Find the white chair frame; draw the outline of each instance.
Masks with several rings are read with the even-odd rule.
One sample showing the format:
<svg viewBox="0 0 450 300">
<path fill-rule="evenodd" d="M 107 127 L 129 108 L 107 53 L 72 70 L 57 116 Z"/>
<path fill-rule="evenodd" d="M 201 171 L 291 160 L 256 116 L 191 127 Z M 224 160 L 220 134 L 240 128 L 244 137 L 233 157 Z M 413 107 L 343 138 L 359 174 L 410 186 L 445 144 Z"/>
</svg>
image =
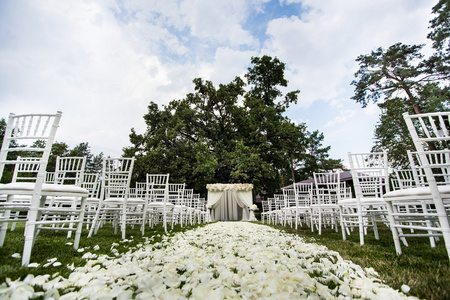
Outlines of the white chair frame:
<svg viewBox="0 0 450 300">
<path fill-rule="evenodd" d="M 403 116 L 414 143 L 417 152 L 419 167 L 423 169 L 426 179 L 426 186 L 395 191 L 385 195 L 384 198 L 388 206 L 390 224 L 397 254 L 402 254 L 400 239 L 402 237 L 422 236 L 435 237 L 442 236 L 450 259 L 450 227 L 449 223 L 450 209 L 450 184 L 449 180 L 450 150 L 433 150 L 437 149 L 446 149 L 450 140 L 450 132 L 449 128 L 450 112 L 439 112 L 413 115 L 404 112 Z M 417 210 L 411 213 L 405 213 L 396 209 L 396 206 L 417 201 L 417 203 L 425 204 L 428 209 L 424 210 Z M 415 231 L 408 234 L 403 233 L 403 229 L 411 229 Z"/>
</svg>

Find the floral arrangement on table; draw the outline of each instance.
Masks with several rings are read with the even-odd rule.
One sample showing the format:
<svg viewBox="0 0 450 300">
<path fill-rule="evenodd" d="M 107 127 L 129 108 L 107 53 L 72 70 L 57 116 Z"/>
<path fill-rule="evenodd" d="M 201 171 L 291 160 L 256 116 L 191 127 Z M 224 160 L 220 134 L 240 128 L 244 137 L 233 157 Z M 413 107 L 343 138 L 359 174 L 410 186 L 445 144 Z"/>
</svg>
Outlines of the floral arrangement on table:
<svg viewBox="0 0 450 300">
<path fill-rule="evenodd" d="M 206 189 L 211 192 L 232 191 L 252 191 L 253 187 L 253 184 L 224 184 L 218 183 L 216 184 L 207 184 Z"/>
<path fill-rule="evenodd" d="M 253 211 L 257 211 L 258 209 L 257 205 L 253 204 L 254 205 L 250 206 L 250 210 Z"/>
</svg>

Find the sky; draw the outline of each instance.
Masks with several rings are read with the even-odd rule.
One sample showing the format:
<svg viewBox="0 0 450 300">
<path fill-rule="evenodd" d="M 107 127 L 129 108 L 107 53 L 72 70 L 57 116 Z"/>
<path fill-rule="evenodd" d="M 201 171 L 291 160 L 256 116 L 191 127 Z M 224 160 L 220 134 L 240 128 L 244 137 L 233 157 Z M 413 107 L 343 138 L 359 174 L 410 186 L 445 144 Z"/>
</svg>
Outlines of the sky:
<svg viewBox="0 0 450 300">
<path fill-rule="evenodd" d="M 132 127 L 139 133 L 144 133 L 146 128 L 143 117 L 148 111 L 147 107 L 151 100 L 161 106 L 175 99 L 182 99 L 193 90 L 192 80 L 199 77 L 213 82 L 215 86 L 229 83 L 237 76 L 243 76 L 250 65 L 251 57 L 267 55 L 275 57 L 286 64 L 285 77 L 289 82 L 287 91 L 300 89 L 299 102 L 288 109 L 287 116 L 293 121 L 306 124 L 309 131 L 318 130 L 324 134 L 323 146 L 330 146 L 330 157 L 348 163 L 348 152 L 369 152 L 373 145 L 374 131 L 380 112 L 375 104 L 364 109 L 352 99 L 354 88 L 351 83 L 358 68 L 356 58 L 380 47 L 386 48 L 398 42 L 409 44 L 427 44 L 424 52 L 431 51 L 427 38 L 431 9 L 438 2 L 429 0 L 166 0 L 38 0 L 0 0 L 0 118 L 7 118 L 9 113 L 51 113 L 62 110 L 63 114 L 56 136 L 56 141 L 66 143 L 72 148 L 80 143 L 88 142 L 94 156 L 101 152 L 107 156 L 120 157 L 123 148 L 130 145 L 129 136 Z"/>
</svg>

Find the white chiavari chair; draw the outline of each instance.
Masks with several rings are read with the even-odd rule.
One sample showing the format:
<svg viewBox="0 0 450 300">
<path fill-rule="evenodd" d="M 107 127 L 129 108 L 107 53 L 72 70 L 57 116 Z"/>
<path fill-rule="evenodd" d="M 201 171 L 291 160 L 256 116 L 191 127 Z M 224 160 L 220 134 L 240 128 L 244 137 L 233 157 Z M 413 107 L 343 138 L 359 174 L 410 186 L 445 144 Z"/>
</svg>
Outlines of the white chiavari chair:
<svg viewBox="0 0 450 300">
<path fill-rule="evenodd" d="M 449 148 L 450 136 L 449 130 L 450 112 L 431 113 L 411 115 L 407 113 L 403 115 L 417 151 L 415 155 L 409 154 L 413 174 L 417 175 L 424 174 L 423 180 L 417 179 L 416 187 L 394 191 L 384 195 L 384 199 L 388 204 L 389 219 L 397 254 L 402 254 L 400 239 L 412 237 L 429 237 L 432 246 L 434 246 L 434 239 L 442 236 L 450 259 L 450 228 L 449 224 L 450 206 L 450 152 Z M 411 207 L 415 203 L 415 209 L 404 210 L 405 205 Z"/>
<path fill-rule="evenodd" d="M 308 226 L 310 226 L 310 213 L 311 199 L 313 187 L 312 181 L 311 183 L 294 183 L 295 205 L 295 227 L 297 230 L 299 222 L 302 227 L 303 222 Z"/>
<path fill-rule="evenodd" d="M 183 220 L 184 222 L 185 215 L 187 212 L 187 208 L 184 204 L 184 197 L 185 183 L 181 184 L 175 183 L 169 183 L 169 203 L 172 203 L 174 206 L 173 214 L 174 222 L 181 225 L 182 226 L 184 225 Z"/>
<path fill-rule="evenodd" d="M 269 221 L 269 215 L 270 209 L 269 200 L 261 200 L 262 207 L 261 216 L 261 220 L 263 224 Z"/>
<path fill-rule="evenodd" d="M 135 158 L 104 158 L 103 163 L 101 179 L 100 199 L 88 236 L 89 237 L 98 232 L 100 226 L 104 223 L 109 221 L 113 223 L 115 235 L 117 234 L 119 225 L 122 233 L 122 239 L 126 239 L 126 230 L 127 224 L 138 225 L 143 226 L 145 211 L 144 212 L 145 200 L 134 198 L 129 200 L 129 192 L 131 179 Z"/>
<path fill-rule="evenodd" d="M 147 191 L 146 193 L 148 210 L 151 226 L 162 222 L 165 232 L 167 232 L 167 224 L 169 220 L 173 229 L 173 211 L 175 205 L 169 202 L 169 174 L 146 174 L 146 187 Z"/>
<path fill-rule="evenodd" d="M 58 224 L 62 230 L 67 224 L 60 221 L 67 220 L 68 222 L 68 228 L 73 228 L 74 223 L 72 222 L 76 217 L 79 211 L 80 201 L 80 197 L 57 196 L 59 197 L 51 197 L 48 201 L 47 206 L 49 210 L 43 212 L 43 220 L 54 220 L 56 223 L 51 225 L 53 230 Z M 57 156 L 53 182 L 54 184 L 63 185 L 69 185 L 81 187 L 84 177 L 85 168 L 87 159 L 86 156 L 82 157 L 63 157 Z M 70 238 L 73 230 L 68 230 L 68 238 Z M 42 227 L 38 229 L 45 229 L 48 227 Z"/>
<path fill-rule="evenodd" d="M 2 226 L 0 237 L 0 244 L 3 244 L 4 238 L 5 228 L 8 222 L 15 222 L 15 218 L 11 218 L 11 211 L 15 210 L 14 202 L 13 200 L 15 196 L 30 196 L 30 204 L 27 213 L 27 220 L 25 226 L 25 238 L 22 259 L 22 265 L 28 265 L 30 260 L 32 248 L 36 238 L 37 228 L 50 224 L 51 220 L 41 220 L 42 211 L 48 211 L 49 207 L 45 207 L 47 197 L 54 197 L 58 196 L 71 197 L 81 197 L 80 208 L 77 213 L 76 218 L 77 227 L 70 230 L 75 230 L 75 236 L 73 245 L 74 249 L 78 248 L 81 235 L 82 223 L 84 215 L 84 206 L 85 200 L 88 195 L 88 191 L 78 186 L 50 184 L 45 184 L 46 174 L 46 169 L 51 149 L 60 120 L 62 113 L 58 112 L 55 114 L 28 114 L 20 115 L 10 114 L 7 124 L 0 154 L 0 176 L 2 176 L 6 165 L 14 165 L 18 163 L 17 156 L 25 154 L 29 157 L 36 157 L 40 159 L 36 162 L 39 166 L 34 182 L 15 182 L 0 185 L 0 194 L 7 195 L 6 201 L 1 203 L 0 212 L 0 222 Z"/>
<path fill-rule="evenodd" d="M 348 153 L 349 160 L 355 191 L 355 198 L 349 198 L 343 197 L 339 203 L 341 214 L 341 220 L 343 239 L 346 240 L 346 235 L 349 235 L 354 228 L 358 228 L 360 239 L 360 244 L 364 246 L 364 238 L 368 228 L 372 228 L 376 239 L 379 239 L 377 223 L 381 222 L 387 224 L 387 210 L 385 202 L 383 200 L 383 194 L 390 190 L 389 181 L 389 168 L 387 156 L 387 152 L 374 152 L 370 153 Z"/>
<path fill-rule="evenodd" d="M 328 173 L 314 173 L 314 180 L 315 188 L 312 193 L 310 209 L 311 219 L 311 230 L 317 229 L 320 236 L 323 227 L 329 226 L 338 231 L 339 209 L 338 202 L 341 198 L 340 172 L 332 172 Z"/>
</svg>

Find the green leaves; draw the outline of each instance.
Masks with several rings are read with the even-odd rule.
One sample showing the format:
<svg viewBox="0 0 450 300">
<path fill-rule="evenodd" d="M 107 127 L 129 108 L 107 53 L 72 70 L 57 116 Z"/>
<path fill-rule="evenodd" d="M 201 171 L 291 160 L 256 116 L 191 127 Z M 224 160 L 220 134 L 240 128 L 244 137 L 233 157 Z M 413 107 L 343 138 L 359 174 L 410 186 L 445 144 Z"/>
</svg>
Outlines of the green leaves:
<svg viewBox="0 0 450 300">
<path fill-rule="evenodd" d="M 299 91 L 291 91 L 284 96 L 278 87 L 286 87 L 288 82 L 284 77 L 285 65 L 276 58 L 265 56 L 261 58 L 252 58 L 252 66 L 245 77 L 250 85 L 249 89 L 245 90 L 246 84 L 239 76 L 227 84 L 221 84 L 217 87 L 210 81 L 199 78 L 194 79 L 194 93 L 188 93 L 184 99 L 171 101 L 168 105 L 160 108 L 154 103 L 150 103 L 148 112 L 144 117 L 147 127 L 145 134 L 138 134 L 132 129 L 130 140 L 133 146 L 123 149 L 127 155 L 139 154 L 135 165 L 138 171 L 137 180 L 143 179 L 146 173 L 171 173 L 171 182 L 183 182 L 197 191 L 205 191 L 207 183 L 254 183 L 254 193 L 264 191 L 270 194 L 280 189 L 280 173 L 288 171 L 293 162 L 303 159 L 306 145 L 310 144 L 305 124 L 295 124 L 283 115 L 289 104 L 296 103 Z"/>
<path fill-rule="evenodd" d="M 391 97 L 395 93 L 401 92 L 406 94 L 409 99 L 415 106 L 417 90 L 420 88 L 421 84 L 426 78 L 419 66 L 419 63 L 422 57 L 421 50 L 424 45 L 405 45 L 401 43 L 397 43 L 385 50 L 381 47 L 367 55 L 360 55 L 356 60 L 359 64 L 360 68 L 355 74 L 355 79 L 351 84 L 355 86 L 355 95 L 351 98 L 365 107 L 371 102 L 376 103 L 378 100 Z"/>
</svg>

